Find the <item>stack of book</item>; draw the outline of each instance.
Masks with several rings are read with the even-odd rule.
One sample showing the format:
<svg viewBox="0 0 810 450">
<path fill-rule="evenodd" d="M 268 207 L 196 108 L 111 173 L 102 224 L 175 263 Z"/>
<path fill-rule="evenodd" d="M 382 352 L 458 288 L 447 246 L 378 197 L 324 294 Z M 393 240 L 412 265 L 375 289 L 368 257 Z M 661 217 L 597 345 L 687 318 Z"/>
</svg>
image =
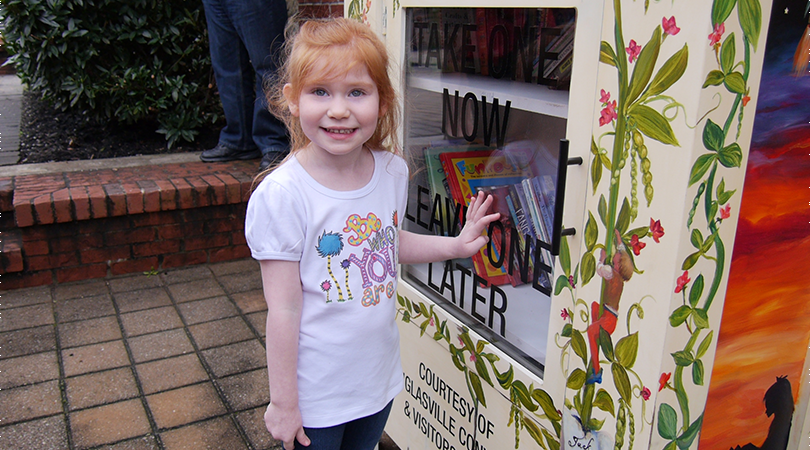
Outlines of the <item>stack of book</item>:
<svg viewBox="0 0 810 450">
<path fill-rule="evenodd" d="M 431 195 L 451 199 L 457 205 L 456 209 L 468 205 L 471 197 L 481 190 L 494 196 L 492 210 L 501 213 L 500 222 L 502 226 L 494 227 L 490 244 L 472 258 L 477 273 L 493 285 L 511 284 L 515 286 L 533 281 L 533 273 L 539 273 L 538 285 L 550 287 L 547 270 L 533 270 L 537 260 L 548 266 L 553 266 L 551 253 L 538 245 L 538 241 L 550 242 L 554 211 L 555 185 L 552 176 L 541 174 L 541 166 L 536 156 L 538 152 L 528 143 L 517 143 L 495 150 L 481 146 L 435 145 L 424 149 L 425 163 Z M 519 248 L 513 248 L 513 242 L 519 242 Z M 540 257 L 536 259 L 537 251 L 541 251 Z"/>
</svg>

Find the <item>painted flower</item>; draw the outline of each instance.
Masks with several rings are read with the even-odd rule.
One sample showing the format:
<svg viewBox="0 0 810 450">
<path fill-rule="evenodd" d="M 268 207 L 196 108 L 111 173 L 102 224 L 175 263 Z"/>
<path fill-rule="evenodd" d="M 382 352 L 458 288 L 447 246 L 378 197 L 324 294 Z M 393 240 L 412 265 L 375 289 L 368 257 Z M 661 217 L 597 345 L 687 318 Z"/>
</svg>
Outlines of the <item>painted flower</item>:
<svg viewBox="0 0 810 450">
<path fill-rule="evenodd" d="M 603 89 L 601 89 L 600 95 L 600 102 L 604 105 L 606 105 L 610 100 L 610 93 L 606 91 Z"/>
<path fill-rule="evenodd" d="M 567 308 L 563 308 L 561 311 L 561 317 L 565 320 L 567 320 L 571 317 Z"/>
<path fill-rule="evenodd" d="M 477 359 L 475 354 L 473 353 L 471 353 L 470 358 L 469 358 L 471 362 L 476 362 Z"/>
<path fill-rule="evenodd" d="M 649 231 L 653 238 L 656 243 L 660 243 L 659 239 L 665 235 L 664 230 L 661 224 L 660 220 L 655 220 L 651 217 L 650 222 Z"/>
<path fill-rule="evenodd" d="M 720 216 L 721 220 L 728 219 L 730 216 L 730 204 L 725 205 L 727 206 L 721 208 L 719 212 L 720 212 Z"/>
<path fill-rule="evenodd" d="M 599 120 L 599 125 L 603 126 L 610 123 L 618 117 L 616 110 L 617 104 L 616 99 L 614 101 L 607 103 L 601 112 L 601 116 Z"/>
<path fill-rule="evenodd" d="M 435 326 L 435 321 L 433 317 L 431 317 L 429 322 L 430 326 Z"/>
<path fill-rule="evenodd" d="M 663 390 L 667 386 L 672 375 L 671 371 L 668 373 L 662 373 L 659 379 L 659 392 Z"/>
<path fill-rule="evenodd" d="M 644 386 L 641 391 L 640 394 L 643 400 L 646 401 L 650 399 L 651 395 L 651 391 L 645 386 Z"/>
<path fill-rule="evenodd" d="M 637 59 L 641 51 L 641 47 L 637 44 L 635 40 L 631 40 L 628 47 L 625 49 L 629 57 L 629 62 L 632 63 Z"/>
<path fill-rule="evenodd" d="M 747 106 L 748 102 L 752 99 L 747 95 L 745 95 L 742 99 L 742 101 L 743 107 Z"/>
<path fill-rule="evenodd" d="M 676 35 L 681 29 L 676 25 L 676 21 L 674 15 L 668 19 L 662 17 L 662 27 L 665 34 L 670 35 Z"/>
<path fill-rule="evenodd" d="M 640 241 L 637 234 L 633 234 L 630 241 L 630 246 L 631 244 L 633 252 L 636 256 L 640 256 L 640 252 L 645 246 L 646 248 L 646 244 Z"/>
<path fill-rule="evenodd" d="M 326 280 L 321 283 L 320 288 L 325 292 L 329 291 L 331 288 L 331 282 L 328 280 Z"/>
<path fill-rule="evenodd" d="M 722 36 L 725 31 L 724 23 L 721 23 L 714 25 L 713 31 L 708 37 L 710 40 L 710 46 L 719 46 Z"/>
<path fill-rule="evenodd" d="M 688 271 L 684 271 L 684 272 L 681 276 L 677 278 L 677 285 L 674 292 L 677 294 L 684 290 L 686 286 L 691 280 L 688 276 Z"/>
<path fill-rule="evenodd" d="M 568 281 L 570 285 L 572 288 L 576 288 L 576 287 L 573 275 L 571 275 L 568 277 Z"/>
<path fill-rule="evenodd" d="M 459 342 L 459 346 L 463 348 L 466 345 L 461 337 L 462 336 L 457 336 L 458 342 Z"/>
</svg>

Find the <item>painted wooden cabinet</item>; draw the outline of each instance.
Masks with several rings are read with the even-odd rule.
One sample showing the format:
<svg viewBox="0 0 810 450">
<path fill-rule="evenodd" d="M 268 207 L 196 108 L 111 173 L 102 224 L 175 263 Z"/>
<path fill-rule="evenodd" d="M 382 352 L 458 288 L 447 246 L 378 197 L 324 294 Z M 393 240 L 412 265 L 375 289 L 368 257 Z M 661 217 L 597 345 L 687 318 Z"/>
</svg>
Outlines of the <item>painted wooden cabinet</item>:
<svg viewBox="0 0 810 450">
<path fill-rule="evenodd" d="M 494 194 L 503 219 L 489 230 L 491 244 L 473 259 L 402 267 L 398 303 L 405 390 L 396 400 L 386 431 L 402 449 L 613 448 L 698 448 L 725 300 L 761 78 L 771 6 L 770 0 L 658 1 L 641 0 L 467 1 L 374 1 L 349 4 L 348 14 L 365 21 L 383 36 L 394 60 L 403 103 L 403 149 L 412 164 L 413 177 L 403 227 L 418 233 L 453 234 L 463 222 L 464 197 L 481 189 Z M 803 415 L 795 422 L 790 445 L 809 444 Z M 799 403 L 806 410 L 805 387 Z"/>
</svg>

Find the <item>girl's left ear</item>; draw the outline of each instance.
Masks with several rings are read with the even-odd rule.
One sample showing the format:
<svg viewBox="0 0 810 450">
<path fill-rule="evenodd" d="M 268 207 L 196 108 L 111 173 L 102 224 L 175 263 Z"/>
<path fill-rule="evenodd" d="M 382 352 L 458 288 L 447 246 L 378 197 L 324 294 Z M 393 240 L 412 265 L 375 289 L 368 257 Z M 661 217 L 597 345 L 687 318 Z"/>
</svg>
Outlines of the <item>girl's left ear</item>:
<svg viewBox="0 0 810 450">
<path fill-rule="evenodd" d="M 288 83 L 283 86 L 282 92 L 288 104 L 288 107 L 291 113 L 295 117 L 299 117 L 299 110 L 298 103 L 292 99 L 293 89 L 291 84 Z"/>
</svg>

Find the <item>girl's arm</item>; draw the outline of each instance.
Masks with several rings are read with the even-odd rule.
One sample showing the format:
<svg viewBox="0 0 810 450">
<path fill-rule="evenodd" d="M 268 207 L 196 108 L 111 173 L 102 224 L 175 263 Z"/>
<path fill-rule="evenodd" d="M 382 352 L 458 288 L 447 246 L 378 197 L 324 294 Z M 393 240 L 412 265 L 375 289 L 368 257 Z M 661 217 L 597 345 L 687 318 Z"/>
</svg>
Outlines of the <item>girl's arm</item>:
<svg viewBox="0 0 810 450">
<path fill-rule="evenodd" d="M 465 224 L 458 237 L 448 237 L 417 234 L 402 230 L 400 234 L 399 264 L 414 264 L 441 261 L 458 258 L 467 258 L 478 252 L 488 241 L 488 237 L 483 234 L 491 222 L 499 219 L 500 213 L 487 214 L 494 198 L 479 191 L 477 196 L 473 197 L 467 211 Z"/>
<path fill-rule="evenodd" d="M 300 279 L 299 263 L 290 261 L 265 260 L 260 262 L 265 299 L 268 306 L 266 328 L 266 351 L 271 402 L 268 406 L 264 417 L 267 428 L 274 438 L 283 442 L 286 449 L 293 449 L 296 438 L 303 445 L 308 446 L 310 442 L 304 432 L 299 404 L 297 377 L 298 344 L 303 300 Z"/>
</svg>

